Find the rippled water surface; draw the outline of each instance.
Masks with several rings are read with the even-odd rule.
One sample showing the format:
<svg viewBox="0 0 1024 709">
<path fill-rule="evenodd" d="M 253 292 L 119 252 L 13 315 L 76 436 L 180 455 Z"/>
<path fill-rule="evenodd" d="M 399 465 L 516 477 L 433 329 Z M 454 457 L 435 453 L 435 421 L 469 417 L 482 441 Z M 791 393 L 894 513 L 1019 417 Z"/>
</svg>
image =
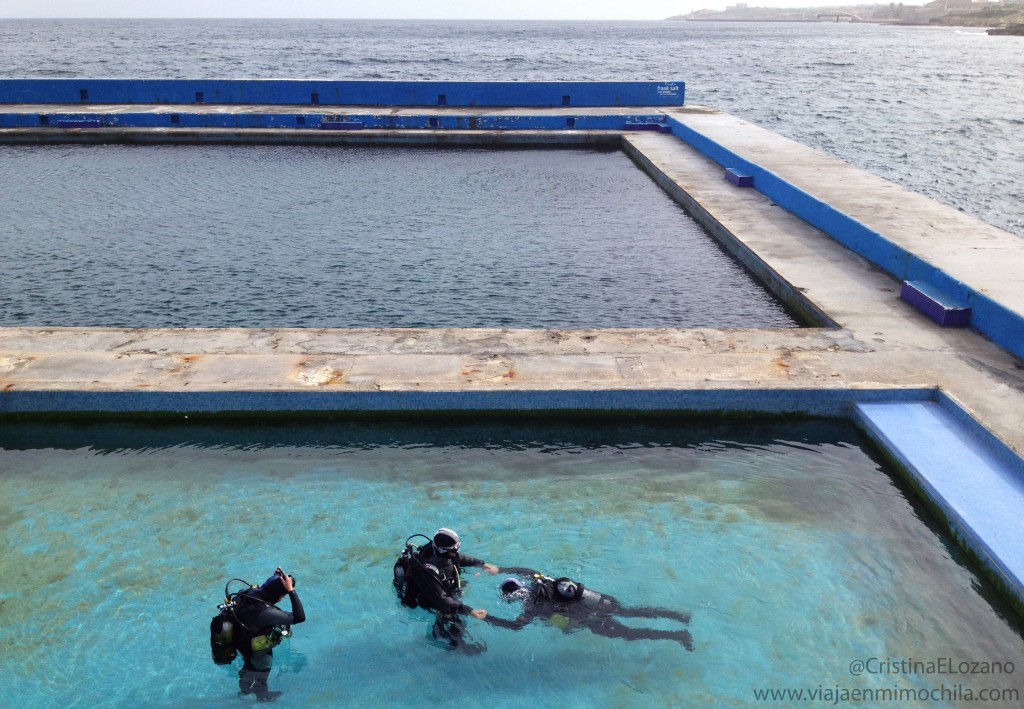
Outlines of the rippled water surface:
<svg viewBox="0 0 1024 709">
<path fill-rule="evenodd" d="M 309 618 L 276 652 L 271 687 L 285 691 L 284 706 L 395 706 L 403 704 L 478 707 L 552 706 L 754 706 L 757 688 L 931 689 L 942 684 L 1021 690 L 1024 641 L 987 585 L 862 447 L 860 435 L 848 424 L 816 423 L 528 425 L 420 425 L 375 423 L 245 427 L 9 425 L 0 430 L 0 666 L 0 702 L 23 707 L 236 707 L 234 669 L 215 667 L 209 657 L 208 624 L 229 577 L 260 581 L 279 563 L 294 574 Z M 391 566 L 406 536 L 445 525 L 461 532 L 464 551 L 500 565 L 522 565 L 572 577 L 627 604 L 690 611 L 694 652 L 668 640 L 623 641 L 538 621 L 516 633 L 471 621 L 472 640 L 487 645 L 483 654 L 450 653 L 429 638 L 430 616 L 399 606 L 390 586 Z M 1016 674 L 947 677 L 878 673 L 850 674 L 851 662 L 873 658 L 1017 662 Z M 509 619 L 518 611 L 497 598 L 497 576 L 470 576 L 465 602 Z M 949 706 L 944 702 L 904 701 L 899 706 Z M 672 630 L 672 621 L 629 621 Z"/>
<path fill-rule="evenodd" d="M 160 326 L 461 327 L 793 327 L 792 317 L 622 152 L 460 150 L 277 146 L 46 146 L 1 148 L 0 239 L 7 247 L 0 265 L 0 325 Z"/>
<path fill-rule="evenodd" d="M 688 102 L 714 106 L 852 162 L 862 168 L 968 212 L 995 225 L 1024 236 L 1024 143 L 1024 43 L 1015 37 L 989 37 L 978 29 L 907 27 L 836 23 L 319 21 L 305 20 L 89 20 L 13 21 L 0 21 L 0 74 L 11 77 L 228 77 L 437 80 L 685 80 Z"/>
</svg>

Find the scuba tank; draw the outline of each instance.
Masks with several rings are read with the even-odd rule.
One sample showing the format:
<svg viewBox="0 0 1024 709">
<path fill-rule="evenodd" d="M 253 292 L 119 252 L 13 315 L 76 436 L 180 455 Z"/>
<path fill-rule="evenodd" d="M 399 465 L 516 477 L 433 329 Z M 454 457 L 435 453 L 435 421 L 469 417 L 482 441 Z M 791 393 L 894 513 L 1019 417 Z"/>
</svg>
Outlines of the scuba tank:
<svg viewBox="0 0 1024 709">
<path fill-rule="evenodd" d="M 210 627 L 210 641 L 213 662 L 218 665 L 227 665 L 232 663 L 238 654 L 234 646 L 234 626 L 226 613 L 223 611 L 212 619 Z"/>
<path fill-rule="evenodd" d="M 224 594 L 224 603 L 218 605 L 219 614 L 211 619 L 210 630 L 210 642 L 213 662 L 218 665 L 224 665 L 231 664 L 237 656 L 237 650 L 234 644 L 234 625 L 233 618 L 237 593 L 229 593 L 230 582 L 237 581 L 248 584 L 240 579 L 233 579 L 226 582 Z"/>
<path fill-rule="evenodd" d="M 429 542 L 429 538 L 421 534 L 415 534 L 408 537 L 400 554 L 393 567 L 393 585 L 401 604 L 412 609 L 418 607 L 418 603 L 414 589 L 410 582 L 415 570 L 422 569 L 422 563 L 417 555 L 421 547 L 413 544 L 409 541 L 416 537 L 422 537 Z"/>
</svg>

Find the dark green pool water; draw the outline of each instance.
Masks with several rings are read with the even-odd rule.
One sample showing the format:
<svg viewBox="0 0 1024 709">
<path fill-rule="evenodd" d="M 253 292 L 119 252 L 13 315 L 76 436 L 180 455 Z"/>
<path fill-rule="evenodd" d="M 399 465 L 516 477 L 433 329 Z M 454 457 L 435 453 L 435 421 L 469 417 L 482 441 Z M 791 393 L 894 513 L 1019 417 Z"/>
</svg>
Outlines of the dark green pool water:
<svg viewBox="0 0 1024 709">
<path fill-rule="evenodd" d="M 793 317 L 622 153 L 568 150 L 521 151 L 275 146 L 0 146 L 0 244 L 0 325 L 174 327 L 528 327 L 795 327 Z"/>
</svg>

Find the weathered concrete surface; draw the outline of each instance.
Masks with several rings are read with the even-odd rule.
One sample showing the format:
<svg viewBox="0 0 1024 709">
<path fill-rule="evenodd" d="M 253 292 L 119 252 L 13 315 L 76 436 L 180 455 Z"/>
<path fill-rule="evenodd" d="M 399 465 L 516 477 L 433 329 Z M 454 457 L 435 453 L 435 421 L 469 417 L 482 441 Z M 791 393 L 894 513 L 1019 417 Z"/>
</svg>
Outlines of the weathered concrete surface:
<svg viewBox="0 0 1024 709">
<path fill-rule="evenodd" d="M 754 191 L 736 188 L 723 179 L 721 168 L 671 136 L 645 132 L 626 135 L 624 147 L 690 203 L 713 231 L 728 237 L 775 275 L 780 292 L 802 295 L 840 326 L 836 329 L 770 330 L 526 330 L 394 329 L 326 330 L 279 329 L 165 330 L 28 328 L 0 328 L 0 403 L 4 391 L 374 391 L 717 390 L 802 389 L 849 390 L 940 387 L 1018 453 L 1024 453 L 1024 364 L 971 330 L 943 330 L 898 298 L 899 284 L 862 259 Z M 960 237 L 961 230 L 986 234 L 986 243 L 1013 250 L 1013 238 L 954 211 L 776 136 L 772 154 L 756 156 L 797 184 L 828 187 L 840 208 L 865 209 L 878 231 L 940 253 L 953 268 L 982 249 Z M 747 140 L 752 126 L 738 129 L 729 115 L 683 108 L 688 120 L 707 120 L 700 130 L 719 131 L 718 140 Z M 992 290 L 1020 299 L 1024 290 L 993 282 Z M 402 131 L 446 140 L 446 131 Z M 956 235 L 930 227 L 937 223 L 956 223 Z M 874 203 L 860 198 L 869 189 Z"/>
</svg>

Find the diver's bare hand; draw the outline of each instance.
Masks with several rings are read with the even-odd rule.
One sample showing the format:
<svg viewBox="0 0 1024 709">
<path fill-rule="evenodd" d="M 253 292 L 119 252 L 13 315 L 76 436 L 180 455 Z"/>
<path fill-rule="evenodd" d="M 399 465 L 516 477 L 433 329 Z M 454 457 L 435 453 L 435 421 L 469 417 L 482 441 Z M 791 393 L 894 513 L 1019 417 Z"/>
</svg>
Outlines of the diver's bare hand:
<svg viewBox="0 0 1024 709">
<path fill-rule="evenodd" d="M 488 614 L 485 609 L 475 609 L 470 612 L 471 616 L 477 619 L 481 619 L 481 620 L 486 618 Z"/>
<path fill-rule="evenodd" d="M 500 570 L 498 566 L 484 562 L 483 567 L 484 570 L 491 574 L 497 574 Z"/>
</svg>

